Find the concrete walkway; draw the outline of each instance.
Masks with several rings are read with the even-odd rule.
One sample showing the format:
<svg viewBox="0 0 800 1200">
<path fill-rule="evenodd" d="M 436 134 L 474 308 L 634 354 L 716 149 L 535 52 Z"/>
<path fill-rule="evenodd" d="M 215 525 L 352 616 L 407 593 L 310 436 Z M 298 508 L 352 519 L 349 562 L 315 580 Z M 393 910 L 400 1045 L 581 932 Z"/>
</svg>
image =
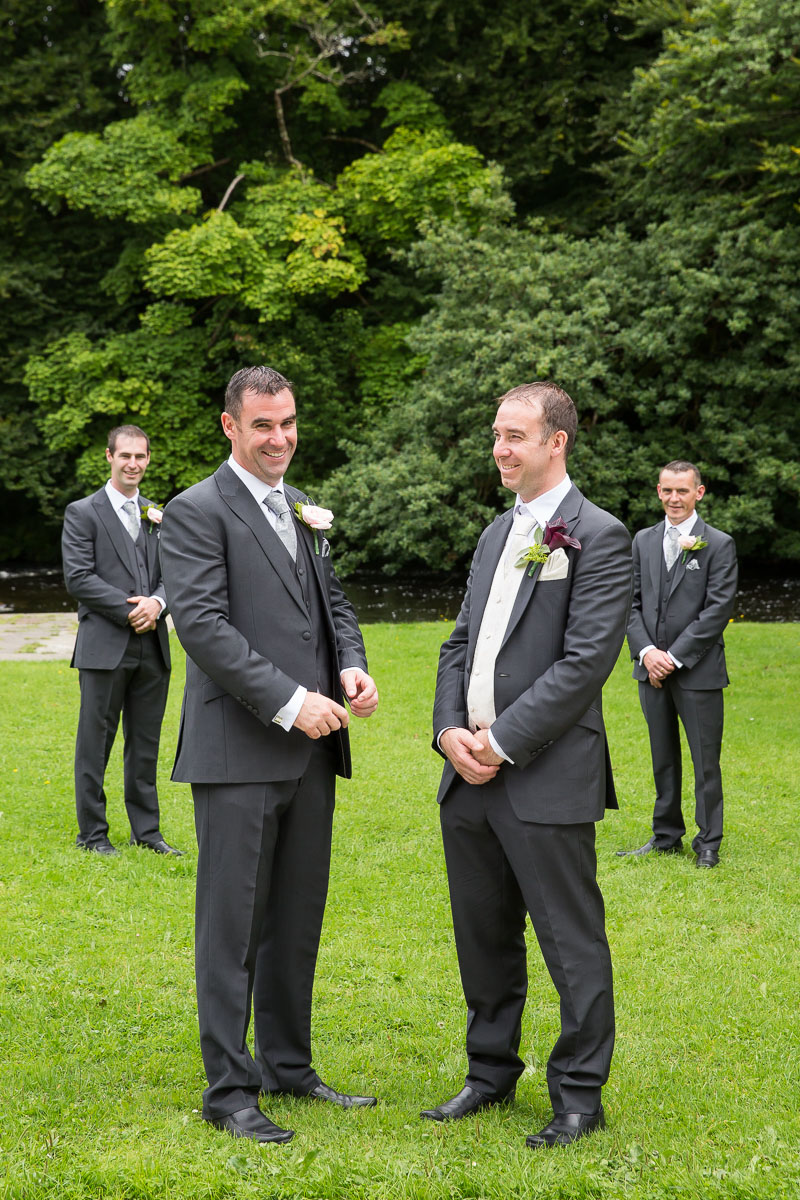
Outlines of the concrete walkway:
<svg viewBox="0 0 800 1200">
<path fill-rule="evenodd" d="M 0 660 L 33 661 L 71 660 L 77 626 L 77 614 L 73 611 L 52 613 L 22 613 L 0 614 Z"/>
</svg>

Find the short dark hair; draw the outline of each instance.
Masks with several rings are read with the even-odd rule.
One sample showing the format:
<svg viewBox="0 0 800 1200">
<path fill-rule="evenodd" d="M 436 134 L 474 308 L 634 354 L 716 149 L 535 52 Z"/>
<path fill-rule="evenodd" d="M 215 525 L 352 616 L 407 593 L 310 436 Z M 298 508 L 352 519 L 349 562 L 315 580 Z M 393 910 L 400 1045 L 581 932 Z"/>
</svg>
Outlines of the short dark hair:
<svg viewBox="0 0 800 1200">
<path fill-rule="evenodd" d="M 565 451 L 565 461 L 573 450 L 577 429 L 577 413 L 574 403 L 568 394 L 556 384 L 549 381 L 536 381 L 512 389 L 496 401 L 498 408 L 504 402 L 509 401 L 525 403 L 540 410 L 542 441 L 545 442 L 557 432 L 561 430 L 567 434 L 567 441 Z"/>
<path fill-rule="evenodd" d="M 288 390 L 294 395 L 294 385 L 278 372 L 270 367 L 264 365 L 244 368 L 235 373 L 228 383 L 225 394 L 225 410 L 237 423 L 241 415 L 243 393 L 249 389 L 260 395 L 276 395 L 283 390 Z"/>
<path fill-rule="evenodd" d="M 110 430 L 108 436 L 107 445 L 109 452 L 113 455 L 115 451 L 117 439 L 121 437 L 141 438 L 145 440 L 148 453 L 150 452 L 150 441 L 148 435 L 138 426 L 131 424 L 124 424 Z"/>
<path fill-rule="evenodd" d="M 659 480 L 664 471 L 670 471 L 674 473 L 683 473 L 689 471 L 693 472 L 696 487 L 701 486 L 702 482 L 701 472 L 695 464 L 685 460 L 674 460 L 662 467 L 659 473 Z"/>
</svg>

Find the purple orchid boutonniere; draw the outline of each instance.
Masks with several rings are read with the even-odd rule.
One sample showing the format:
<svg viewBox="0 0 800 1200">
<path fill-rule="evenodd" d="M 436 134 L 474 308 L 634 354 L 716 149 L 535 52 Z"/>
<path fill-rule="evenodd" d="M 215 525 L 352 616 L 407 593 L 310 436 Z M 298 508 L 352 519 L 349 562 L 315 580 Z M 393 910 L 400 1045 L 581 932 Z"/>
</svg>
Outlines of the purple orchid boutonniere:
<svg viewBox="0 0 800 1200">
<path fill-rule="evenodd" d="M 553 520 L 546 523 L 544 531 L 538 526 L 534 534 L 534 543 L 517 559 L 516 566 L 524 566 L 529 563 L 528 575 L 532 577 L 539 566 L 546 562 L 550 554 L 555 550 L 568 547 L 578 550 L 582 548 L 579 540 L 566 535 L 567 524 L 560 516 Z"/>
<path fill-rule="evenodd" d="M 334 519 L 333 511 L 310 504 L 303 504 L 298 500 L 293 506 L 298 519 L 312 530 L 314 538 L 315 555 L 320 555 L 318 531 L 330 530 Z"/>
<path fill-rule="evenodd" d="M 698 536 L 684 535 L 679 536 L 678 545 L 683 552 L 681 562 L 685 564 L 689 554 L 707 547 L 707 541 L 703 540 Z"/>
</svg>

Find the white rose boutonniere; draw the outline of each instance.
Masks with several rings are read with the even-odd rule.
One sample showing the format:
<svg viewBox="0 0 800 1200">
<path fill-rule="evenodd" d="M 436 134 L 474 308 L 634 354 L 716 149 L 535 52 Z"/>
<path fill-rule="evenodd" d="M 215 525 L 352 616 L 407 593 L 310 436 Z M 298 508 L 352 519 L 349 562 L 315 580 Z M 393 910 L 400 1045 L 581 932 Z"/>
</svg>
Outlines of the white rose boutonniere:
<svg viewBox="0 0 800 1200">
<path fill-rule="evenodd" d="M 311 504 L 303 504 L 298 500 L 293 506 L 298 519 L 312 530 L 314 538 L 315 555 L 320 555 L 320 546 L 318 532 L 331 529 L 334 518 L 333 511 Z M 328 545 L 326 539 L 322 537 L 322 551 L 324 557 L 327 553 Z"/>
<path fill-rule="evenodd" d="M 679 548 L 683 551 L 682 560 L 682 564 L 685 564 L 689 554 L 707 547 L 708 543 L 698 536 L 684 535 L 679 536 L 678 543 Z"/>
<path fill-rule="evenodd" d="M 163 512 L 161 508 L 155 505 L 140 505 L 140 512 L 142 521 L 148 522 L 148 533 L 152 533 L 154 527 L 160 526 L 163 516 Z"/>
</svg>

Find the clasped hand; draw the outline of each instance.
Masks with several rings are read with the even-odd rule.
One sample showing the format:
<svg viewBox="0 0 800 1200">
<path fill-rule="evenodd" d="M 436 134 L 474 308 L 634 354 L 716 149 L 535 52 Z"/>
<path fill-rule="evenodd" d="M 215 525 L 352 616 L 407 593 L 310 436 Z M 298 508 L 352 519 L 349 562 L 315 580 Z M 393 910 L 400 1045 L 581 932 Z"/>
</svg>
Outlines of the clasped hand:
<svg viewBox="0 0 800 1200">
<path fill-rule="evenodd" d="M 656 688 L 661 688 L 663 679 L 675 670 L 675 664 L 668 654 L 664 651 L 654 648 L 644 655 L 642 664 L 647 670 L 650 684 Z"/>
<path fill-rule="evenodd" d="M 488 731 L 484 729 L 471 733 L 468 729 L 454 727 L 444 731 L 439 740 L 440 747 L 459 775 L 469 784 L 482 784 L 495 777 L 503 760 L 492 748 L 488 738 Z"/>
<path fill-rule="evenodd" d="M 161 612 L 161 606 L 158 600 L 153 597 L 135 596 L 127 598 L 127 602 L 134 606 L 129 613 L 127 620 L 138 635 L 156 628 L 156 624 Z"/>
<path fill-rule="evenodd" d="M 314 740 L 325 736 L 349 724 L 349 714 L 345 708 L 332 699 L 320 693 L 308 691 L 293 725 Z M 341 673 L 341 683 L 353 715 L 364 718 L 369 717 L 378 707 L 378 692 L 374 680 L 365 672 L 358 668 L 349 668 Z"/>
</svg>

